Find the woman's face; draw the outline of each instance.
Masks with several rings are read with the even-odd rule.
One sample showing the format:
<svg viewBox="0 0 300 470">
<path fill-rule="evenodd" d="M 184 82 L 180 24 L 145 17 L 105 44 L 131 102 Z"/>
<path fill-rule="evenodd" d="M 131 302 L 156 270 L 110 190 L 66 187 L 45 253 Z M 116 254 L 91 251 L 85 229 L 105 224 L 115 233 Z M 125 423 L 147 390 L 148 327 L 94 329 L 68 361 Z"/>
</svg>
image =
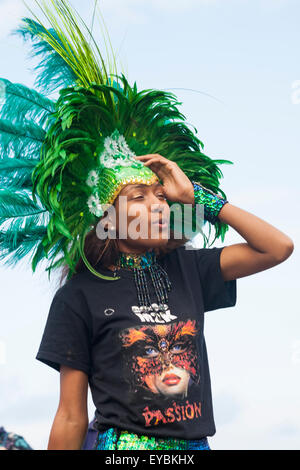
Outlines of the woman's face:
<svg viewBox="0 0 300 470">
<path fill-rule="evenodd" d="M 169 238 L 168 234 L 168 230 L 170 215 L 170 209 L 164 194 L 163 186 L 158 182 L 152 185 L 140 184 L 127 184 L 121 191 L 116 199 L 114 206 L 116 210 L 116 232 L 120 243 L 124 246 L 145 249 L 150 248 L 160 247 L 167 244 Z M 121 224 L 125 230 L 125 239 L 120 232 Z M 163 221 L 163 225 L 158 224 Z"/>
<path fill-rule="evenodd" d="M 176 394 L 181 394 L 185 396 L 187 395 L 188 386 L 190 374 L 187 370 L 174 367 L 171 366 L 167 371 L 160 375 L 156 374 L 145 377 L 145 383 L 150 390 L 154 393 L 160 393 L 166 396 L 170 396 Z"/>
</svg>

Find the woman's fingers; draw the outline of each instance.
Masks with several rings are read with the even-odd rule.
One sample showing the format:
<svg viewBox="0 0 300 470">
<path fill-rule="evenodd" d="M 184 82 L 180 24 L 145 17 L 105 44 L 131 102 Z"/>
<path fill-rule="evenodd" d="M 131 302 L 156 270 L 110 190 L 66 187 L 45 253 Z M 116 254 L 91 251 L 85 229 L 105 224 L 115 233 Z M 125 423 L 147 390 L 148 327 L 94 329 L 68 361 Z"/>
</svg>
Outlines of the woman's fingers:
<svg viewBox="0 0 300 470">
<path fill-rule="evenodd" d="M 173 166 L 176 166 L 176 163 L 171 161 L 168 159 L 158 154 L 150 154 L 148 155 L 138 156 L 134 158 L 136 158 L 142 161 L 143 161 L 144 165 L 151 165 L 152 163 L 156 163 L 160 165 L 162 170 L 165 168 L 166 170 L 170 171 Z"/>
<path fill-rule="evenodd" d="M 151 159 L 147 161 L 143 164 L 146 166 L 149 165 L 154 162 L 158 162 L 157 161 L 156 159 Z"/>
<path fill-rule="evenodd" d="M 164 157 L 159 154 L 146 154 L 148 155 L 135 156 L 136 159 L 143 162 L 145 166 L 151 166 L 152 171 L 154 171 L 161 180 L 166 198 L 172 201 L 186 202 L 187 199 L 186 194 L 191 191 L 192 185 L 188 178 L 177 164 L 177 163 Z"/>
<path fill-rule="evenodd" d="M 157 160 L 164 160 L 168 161 L 169 160 L 164 157 L 158 154 L 146 154 L 148 155 L 136 156 L 135 157 L 135 158 L 145 160 L 146 158 L 146 160 L 150 158 Z"/>
<path fill-rule="evenodd" d="M 154 166 L 153 167 L 153 171 L 161 178 L 164 176 L 170 176 L 170 175 L 167 169 L 170 163 L 171 162 L 167 159 L 158 154 L 147 154 L 149 155 L 145 155 L 136 157 L 138 159 L 143 162 L 145 166 L 156 165 Z"/>
</svg>

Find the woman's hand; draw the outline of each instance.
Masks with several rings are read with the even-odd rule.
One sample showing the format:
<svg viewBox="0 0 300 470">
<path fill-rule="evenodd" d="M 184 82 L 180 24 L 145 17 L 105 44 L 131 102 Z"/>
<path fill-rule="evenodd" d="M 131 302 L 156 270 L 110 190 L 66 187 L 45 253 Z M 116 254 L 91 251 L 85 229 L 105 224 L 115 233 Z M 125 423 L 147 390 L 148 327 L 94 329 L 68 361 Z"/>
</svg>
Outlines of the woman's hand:
<svg viewBox="0 0 300 470">
<path fill-rule="evenodd" d="M 176 163 L 158 154 L 146 154 L 148 155 L 135 156 L 135 158 L 143 162 L 145 166 L 149 166 L 152 171 L 160 178 L 164 190 L 165 196 L 170 202 L 176 202 L 194 204 L 194 190 L 193 185 L 189 179 Z"/>
</svg>

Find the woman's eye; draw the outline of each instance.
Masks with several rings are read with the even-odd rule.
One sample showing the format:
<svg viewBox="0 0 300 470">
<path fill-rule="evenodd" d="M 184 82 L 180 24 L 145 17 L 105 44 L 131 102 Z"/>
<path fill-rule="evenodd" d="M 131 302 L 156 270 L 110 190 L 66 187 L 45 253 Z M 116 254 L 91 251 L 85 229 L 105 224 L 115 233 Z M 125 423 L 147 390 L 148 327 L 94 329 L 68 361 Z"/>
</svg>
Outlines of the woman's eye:
<svg viewBox="0 0 300 470">
<path fill-rule="evenodd" d="M 155 348 L 150 347 L 146 347 L 145 350 L 145 355 L 148 357 L 154 357 L 158 356 L 159 353 L 158 352 Z"/>
<path fill-rule="evenodd" d="M 145 197 L 143 195 L 139 195 L 141 196 L 134 197 L 133 200 L 143 198 Z M 162 197 L 160 198 L 166 199 L 164 194 L 158 194 L 157 197 Z"/>
<path fill-rule="evenodd" d="M 172 352 L 173 353 L 177 354 L 183 352 L 185 349 L 185 345 L 183 343 L 177 342 L 179 343 L 175 343 L 170 349 Z"/>
</svg>

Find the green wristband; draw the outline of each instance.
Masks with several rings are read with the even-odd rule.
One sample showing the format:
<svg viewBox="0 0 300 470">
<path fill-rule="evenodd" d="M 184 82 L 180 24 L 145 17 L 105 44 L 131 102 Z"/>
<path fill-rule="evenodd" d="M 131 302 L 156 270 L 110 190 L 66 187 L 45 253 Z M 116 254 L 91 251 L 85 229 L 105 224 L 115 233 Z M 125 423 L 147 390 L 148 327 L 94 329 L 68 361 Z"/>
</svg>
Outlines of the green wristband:
<svg viewBox="0 0 300 470">
<path fill-rule="evenodd" d="M 224 205 L 229 202 L 228 200 L 223 198 L 219 195 L 201 185 L 200 183 L 192 181 L 194 189 L 195 207 L 197 203 L 198 204 L 204 204 L 204 219 L 213 224 L 215 224 L 218 218 L 218 214 Z"/>
</svg>

